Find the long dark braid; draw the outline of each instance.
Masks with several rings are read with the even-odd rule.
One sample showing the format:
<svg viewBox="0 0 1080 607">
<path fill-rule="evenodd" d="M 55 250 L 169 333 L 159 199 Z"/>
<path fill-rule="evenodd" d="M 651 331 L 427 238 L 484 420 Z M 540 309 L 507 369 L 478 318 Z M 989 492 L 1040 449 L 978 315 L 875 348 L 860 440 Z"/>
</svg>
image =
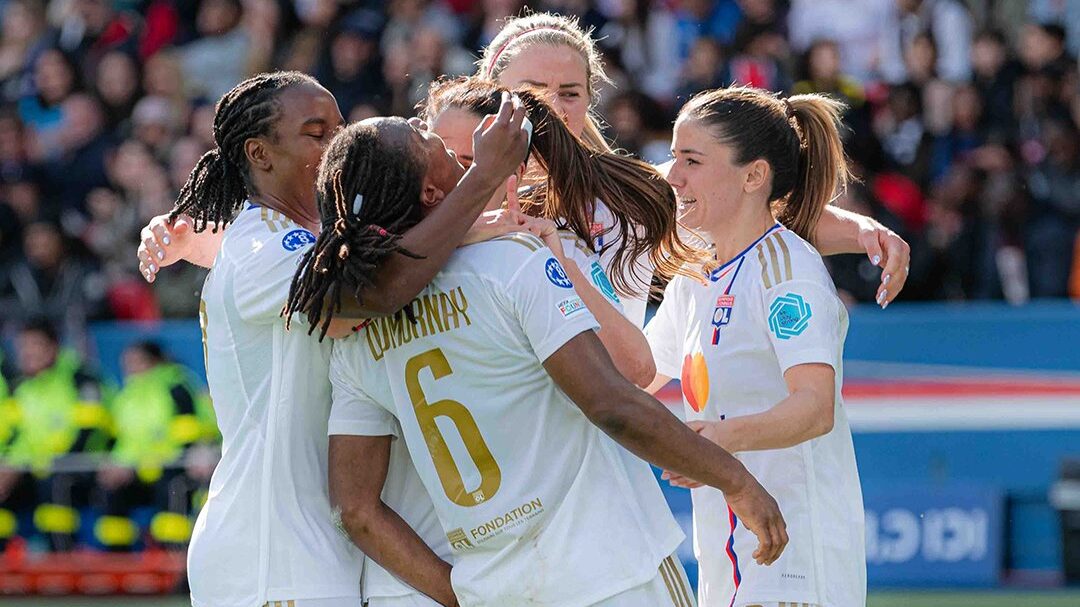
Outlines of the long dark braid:
<svg viewBox="0 0 1080 607">
<path fill-rule="evenodd" d="M 320 326 L 320 339 L 325 336 L 334 314 L 340 310 L 340 298 L 344 295 L 361 299 L 363 289 L 373 286 L 375 272 L 384 259 L 395 252 L 415 258 L 421 257 L 399 246 L 400 234 L 420 222 L 421 217 L 420 198 L 426 168 L 418 147 L 399 137 L 380 137 L 380 130 L 385 127 L 410 129 L 403 118 L 387 118 L 375 123 L 368 121 L 352 124 L 336 135 L 327 148 L 320 166 L 317 184 L 317 195 L 322 221 L 322 229 L 313 248 L 305 254 L 293 279 L 288 300 L 283 312 L 288 322 L 295 313 L 305 314 L 310 324 L 309 333 Z M 357 195 L 362 197 L 359 214 L 355 213 Z"/>
<path fill-rule="evenodd" d="M 214 222 L 214 231 L 230 221 L 248 196 L 256 193 L 252 184 L 243 144 L 250 138 L 274 135 L 274 127 L 280 112 L 278 96 L 284 89 L 301 84 L 318 84 L 312 77 L 299 72 L 274 72 L 261 74 L 243 81 L 223 96 L 216 105 L 213 133 L 217 147 L 202 155 L 179 194 L 169 219 L 174 219 L 181 214 L 188 214 L 193 218 L 195 232 L 204 230 L 208 223 Z"/>
</svg>

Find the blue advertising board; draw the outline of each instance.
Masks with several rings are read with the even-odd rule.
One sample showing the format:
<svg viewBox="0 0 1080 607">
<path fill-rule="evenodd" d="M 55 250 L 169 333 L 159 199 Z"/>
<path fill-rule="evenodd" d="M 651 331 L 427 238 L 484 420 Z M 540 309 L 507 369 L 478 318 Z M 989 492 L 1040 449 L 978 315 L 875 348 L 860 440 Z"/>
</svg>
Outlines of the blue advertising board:
<svg viewBox="0 0 1080 607">
<path fill-rule="evenodd" d="M 993 586 L 999 583 L 1004 554 L 1004 497 L 1001 491 L 984 485 L 960 483 L 937 486 L 916 484 L 864 489 L 868 586 L 876 587 L 949 586 Z M 690 492 L 672 487 L 661 480 L 661 486 L 672 510 L 688 537 L 678 552 L 692 584 L 696 586 L 697 564 L 692 548 L 692 524 Z"/>
<path fill-rule="evenodd" d="M 998 583 L 1003 561 L 1003 494 L 998 490 L 983 485 L 950 484 L 941 486 L 911 485 L 864 490 L 868 583 L 873 587 L 925 585 L 960 586 L 991 586 Z"/>
</svg>

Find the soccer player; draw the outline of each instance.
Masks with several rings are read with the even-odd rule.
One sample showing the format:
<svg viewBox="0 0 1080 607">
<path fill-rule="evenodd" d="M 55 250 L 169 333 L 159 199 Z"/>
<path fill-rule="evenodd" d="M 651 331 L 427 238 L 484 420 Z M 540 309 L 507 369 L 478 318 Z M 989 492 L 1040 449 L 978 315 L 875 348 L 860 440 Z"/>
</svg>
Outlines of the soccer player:
<svg viewBox="0 0 1080 607">
<path fill-rule="evenodd" d="M 703 436 L 734 453 L 778 500 L 788 524 L 791 545 L 773 566 L 765 568 L 744 557 L 746 547 L 753 542 L 722 493 L 705 486 L 692 490 L 695 545 L 700 564 L 699 602 L 703 607 L 809 605 L 822 607 L 865 605 L 866 585 L 862 497 L 851 436 L 841 399 L 843 345 L 848 317 L 818 252 L 809 243 L 813 229 L 833 194 L 846 183 L 847 170 L 838 129 L 841 104 L 819 95 L 800 95 L 785 99 L 757 89 L 733 88 L 707 92 L 692 99 L 679 113 L 672 147 L 676 162 L 668 175 L 683 208 L 682 221 L 715 243 L 717 262 L 703 272 L 701 281 L 678 276 L 668 285 L 661 308 L 646 329 L 659 373 L 650 390 L 658 389 L 674 377 L 680 377 L 688 423 Z M 697 486 L 679 473 L 669 474 L 676 485 Z"/>
<path fill-rule="evenodd" d="M 560 208 L 587 203 L 597 196 L 627 201 L 627 207 L 673 209 L 668 222 L 638 236 L 646 248 L 667 250 L 665 230 L 674 230 L 674 193 L 649 165 L 613 153 L 591 151 L 575 138 L 547 103 L 528 92 L 519 93 L 533 123 L 532 151 L 539 164 L 558 167 L 547 175 L 544 185 L 549 205 L 530 204 L 527 210 L 558 212 Z M 641 331 L 626 319 L 617 294 L 590 245 L 570 230 L 557 230 L 548 222 L 551 251 L 575 286 L 582 302 L 600 325 L 597 335 L 622 375 L 644 386 L 656 375 L 650 351 Z M 450 135 L 457 149 L 452 150 L 464 166 L 472 163 L 471 134 L 489 113 L 497 110 L 504 89 L 488 81 L 460 79 L 438 83 L 432 89 L 422 115 L 431 121 L 433 133 Z M 425 492 L 404 447 L 399 441 L 392 443 L 384 501 L 410 524 L 439 557 L 450 561 L 450 546 L 436 519 L 432 502 Z M 656 541 L 668 555 L 682 542 L 683 534 L 675 524 L 649 465 L 602 435 L 603 448 L 624 460 L 626 478 L 639 503 L 651 509 L 644 518 L 668 523 L 656 525 Z M 416 607 L 435 604 L 370 560 L 365 564 L 364 593 L 370 607 Z M 332 409 L 330 431 L 332 435 L 364 435 L 371 430 L 351 418 L 346 406 Z M 330 458 L 351 462 L 339 468 L 349 471 L 363 464 L 367 458 L 346 448 L 355 444 L 340 436 L 333 437 Z M 486 208 L 497 209 L 506 201 L 507 193 L 497 192 Z M 516 192 L 512 189 L 507 194 L 515 200 Z M 691 261 L 683 258 L 678 265 Z M 646 237 L 658 240 L 651 244 Z"/>
<path fill-rule="evenodd" d="M 368 436 L 348 437 L 368 444 L 366 466 L 332 459 L 331 479 L 351 478 L 355 494 L 344 498 L 343 523 L 366 554 L 444 605 L 689 605 L 690 598 L 671 550 L 655 540 L 674 520 L 651 519 L 622 472 L 621 462 L 601 438 L 602 431 L 644 458 L 721 489 L 761 542 L 755 558 L 772 563 L 786 543 L 782 518 L 773 501 L 733 458 L 680 423 L 664 406 L 625 380 L 615 369 L 594 332 L 596 324 L 550 250 L 537 237 L 517 234 L 460 249 L 424 292 L 399 314 L 371 321 L 353 337 L 335 344 L 331 375 L 335 385 L 335 409 L 347 408 L 352 425 L 365 425 Z M 330 145 L 319 173 L 319 198 L 328 220 L 290 293 L 289 311 L 333 313 L 323 295 L 363 287 L 383 258 L 403 250 L 398 234 L 440 203 L 427 193 L 452 187 L 460 167 L 438 137 L 398 119 L 373 119 L 347 127 Z M 433 554 L 403 519 L 380 501 L 392 438 L 398 433 L 404 440 L 454 553 L 453 585 L 448 565 Z M 372 435 L 378 424 L 384 436 Z"/>
<path fill-rule="evenodd" d="M 571 18 L 549 13 L 536 13 L 510 19 L 484 50 L 479 65 L 478 74 L 513 89 L 523 86 L 537 87 L 547 93 L 552 104 L 563 117 L 571 131 L 599 150 L 611 150 L 591 112 L 598 97 L 597 86 L 608 82 L 595 40 Z M 828 207 L 813 230 L 813 242 L 823 254 L 866 253 L 874 264 L 883 267 L 882 283 L 877 295 L 879 305 L 885 306 L 901 291 L 908 274 L 910 248 L 900 237 L 871 218 Z M 594 248 L 600 253 L 604 267 L 615 283 L 631 320 L 639 326 L 643 326 L 654 261 L 647 256 L 636 256 L 612 246 L 625 234 L 640 227 L 620 222 L 607 211 L 612 200 L 596 201 L 591 225 L 595 233 Z M 625 275 L 635 277 L 634 285 L 621 285 L 618 277 Z"/>
<path fill-rule="evenodd" d="M 305 607 L 355 607 L 360 601 L 361 554 L 334 528 L 326 488 L 327 426 L 330 405 L 329 346 L 302 330 L 287 331 L 281 313 L 297 263 L 313 243 L 321 222 L 314 192 L 315 173 L 325 147 L 343 121 L 334 97 L 310 77 L 293 71 L 259 75 L 238 85 L 218 102 L 213 129 L 217 147 L 202 158 L 181 192 L 173 215 L 189 214 L 195 230 L 229 223 L 203 290 L 201 312 L 209 385 L 223 439 L 222 459 L 212 478 L 209 498 L 197 519 L 187 559 L 193 606 L 229 607 L 279 602 Z M 527 137 L 511 120 L 510 101 L 499 119 L 477 137 L 478 151 L 483 157 L 444 200 L 450 210 L 431 215 L 400 237 L 422 259 L 389 258 L 363 290 L 340 298 L 349 315 L 392 310 L 411 300 L 445 262 L 492 195 L 523 160 Z"/>
</svg>

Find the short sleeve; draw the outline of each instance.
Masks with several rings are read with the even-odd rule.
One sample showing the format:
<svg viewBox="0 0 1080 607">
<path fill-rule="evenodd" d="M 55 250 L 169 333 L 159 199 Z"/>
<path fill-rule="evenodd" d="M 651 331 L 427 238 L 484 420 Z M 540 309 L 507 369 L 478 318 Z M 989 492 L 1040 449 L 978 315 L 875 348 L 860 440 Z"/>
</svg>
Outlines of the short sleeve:
<svg viewBox="0 0 1080 607">
<path fill-rule="evenodd" d="M 782 371 L 800 364 L 821 363 L 827 364 L 838 370 L 842 353 L 841 304 L 832 290 L 816 282 L 803 280 L 795 280 L 782 283 L 767 290 L 763 301 L 768 334 Z"/>
<path fill-rule="evenodd" d="M 608 301 L 620 314 L 625 315 L 624 307 L 607 273 L 601 264 L 599 256 L 586 249 L 584 244 L 573 234 L 561 234 L 564 257 L 569 261 L 573 261 L 592 286 L 605 297 Z"/>
<path fill-rule="evenodd" d="M 663 300 L 656 313 L 646 326 L 644 332 L 651 349 L 658 374 L 677 379 L 681 374 L 686 319 L 688 304 L 684 297 L 683 278 L 677 277 L 670 281 L 665 290 Z"/>
<path fill-rule="evenodd" d="M 277 321 L 287 300 L 293 277 L 305 252 L 315 243 L 315 235 L 305 229 L 290 225 L 291 229 L 274 232 L 262 232 L 243 237 L 247 242 L 236 243 L 250 250 L 242 259 L 243 266 L 236 269 L 234 284 L 234 300 L 242 320 L 254 323 L 269 323 Z"/>
<path fill-rule="evenodd" d="M 547 247 L 541 247 L 529 256 L 527 260 L 517 271 L 507 286 L 507 297 L 535 353 L 541 361 L 545 360 L 578 334 L 599 328 L 598 324 L 574 289 L 573 285 L 562 266 Z"/>
<path fill-rule="evenodd" d="M 356 380 L 361 375 L 349 366 L 349 349 L 356 346 L 356 341 L 335 343 L 332 354 L 329 374 L 332 387 L 332 404 L 328 426 L 328 435 L 373 436 L 392 436 L 399 437 L 401 433 L 396 417 L 388 410 L 376 402 L 361 389 Z"/>
</svg>

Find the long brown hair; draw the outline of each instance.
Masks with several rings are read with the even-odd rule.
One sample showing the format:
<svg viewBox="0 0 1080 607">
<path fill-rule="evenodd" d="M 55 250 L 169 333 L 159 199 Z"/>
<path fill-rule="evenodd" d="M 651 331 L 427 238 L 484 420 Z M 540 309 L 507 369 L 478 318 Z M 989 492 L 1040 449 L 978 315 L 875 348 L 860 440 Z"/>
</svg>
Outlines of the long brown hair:
<svg viewBox="0 0 1080 607">
<path fill-rule="evenodd" d="M 821 94 L 796 95 L 786 99 L 764 90 L 748 87 L 731 87 L 704 92 L 691 99 L 680 111 L 679 118 L 701 121 L 720 142 L 734 147 L 736 164 L 745 164 L 759 158 L 767 161 L 774 173 L 769 198 L 778 221 L 812 244 L 814 231 L 823 211 L 838 191 L 847 186 L 850 175 L 839 131 L 840 119 L 845 105 Z"/>
<path fill-rule="evenodd" d="M 569 229 L 590 246 L 596 236 L 592 231 L 597 200 L 602 200 L 613 216 L 621 239 L 607 245 L 597 253 L 614 246 L 611 280 L 620 292 L 630 295 L 639 291 L 635 284 L 648 284 L 651 276 L 642 276 L 643 269 L 634 261 L 646 255 L 661 276 L 668 278 L 678 273 L 685 273 L 684 266 L 702 263 L 706 253 L 680 240 L 676 218 L 676 199 L 672 189 L 652 165 L 620 154 L 596 150 L 574 135 L 543 97 L 528 90 L 520 90 L 515 92 L 522 100 L 534 125 L 532 149 L 544 177 L 539 188 L 522 199 L 522 210 L 530 215 L 548 218 Z M 449 108 L 464 109 L 480 117 L 498 112 L 502 92 L 508 89 L 492 81 L 473 78 L 463 78 L 435 83 L 419 113 L 430 121 Z"/>
</svg>

